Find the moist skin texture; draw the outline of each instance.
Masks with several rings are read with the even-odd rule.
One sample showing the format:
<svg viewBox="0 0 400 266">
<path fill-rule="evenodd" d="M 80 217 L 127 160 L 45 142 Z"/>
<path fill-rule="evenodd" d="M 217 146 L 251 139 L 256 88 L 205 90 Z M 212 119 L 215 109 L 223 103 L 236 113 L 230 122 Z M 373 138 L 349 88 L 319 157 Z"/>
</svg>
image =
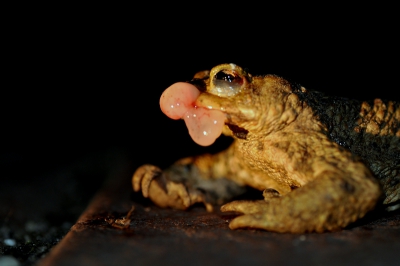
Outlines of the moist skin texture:
<svg viewBox="0 0 400 266">
<path fill-rule="evenodd" d="M 133 175 L 132 182 L 134 191 L 141 191 L 144 197 L 149 197 L 157 206 L 175 208 L 184 210 L 196 203 L 203 203 L 209 211 L 222 203 L 221 211 L 233 211 L 241 214 L 230 222 L 230 228 L 255 228 L 278 232 L 304 233 L 340 230 L 378 207 L 391 211 L 400 208 L 400 103 L 393 101 L 383 101 L 379 99 L 365 102 L 336 97 L 330 97 L 289 82 L 275 75 L 253 76 L 235 64 L 222 64 L 208 71 L 198 72 L 190 83 L 201 93 L 183 102 L 194 103 L 191 107 L 185 107 L 184 114 L 192 107 L 214 110 L 224 115 L 222 133 L 234 138 L 232 145 L 227 149 L 216 154 L 209 154 L 181 159 L 166 169 L 147 164 L 138 168 Z M 252 200 L 228 201 L 244 192 L 247 187 L 256 188 L 264 200 Z M 173 99 L 181 95 L 171 90 L 169 97 Z M 174 119 L 183 118 L 180 112 Z"/>
</svg>

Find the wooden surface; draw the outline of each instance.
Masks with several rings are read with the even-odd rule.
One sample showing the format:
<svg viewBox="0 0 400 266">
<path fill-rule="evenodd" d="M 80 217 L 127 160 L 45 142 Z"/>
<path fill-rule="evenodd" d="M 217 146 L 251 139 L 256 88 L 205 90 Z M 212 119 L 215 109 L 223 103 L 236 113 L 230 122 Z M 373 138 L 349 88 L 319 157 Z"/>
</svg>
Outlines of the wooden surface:
<svg viewBox="0 0 400 266">
<path fill-rule="evenodd" d="M 56 246 L 36 265 L 41 266 L 68 265 L 224 265 L 373 265 L 399 265 L 400 235 L 400 212 L 378 218 L 370 217 L 348 229 L 332 233 L 295 235 L 274 233 L 258 230 L 230 230 L 227 223 L 236 215 L 217 212 L 207 213 L 203 207 L 196 207 L 188 211 L 161 209 L 141 197 L 140 193 L 133 193 L 129 184 L 130 173 L 126 173 L 112 179 L 94 198 L 89 206 L 63 240 Z M 123 218 L 134 205 L 134 209 L 128 229 L 120 229 L 110 225 L 110 220 Z"/>
</svg>

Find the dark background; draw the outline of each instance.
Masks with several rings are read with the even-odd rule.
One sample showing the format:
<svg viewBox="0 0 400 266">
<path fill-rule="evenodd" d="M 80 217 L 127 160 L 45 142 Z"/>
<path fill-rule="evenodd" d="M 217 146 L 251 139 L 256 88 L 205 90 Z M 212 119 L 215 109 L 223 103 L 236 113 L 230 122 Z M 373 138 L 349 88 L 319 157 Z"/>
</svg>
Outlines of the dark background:
<svg viewBox="0 0 400 266">
<path fill-rule="evenodd" d="M 177 7 L 154 3 L 138 6 L 76 6 L 54 7 L 22 6 L 11 9 L 3 31 L 1 113 L 0 184 L 1 218 L 4 225 L 8 220 L 21 221 L 22 226 L 29 219 L 60 223 L 67 220 L 73 223 L 93 195 L 108 177 L 122 165 L 133 170 L 141 164 L 150 163 L 164 167 L 181 157 L 221 149 L 230 141 L 222 138 L 213 147 L 200 147 L 191 140 L 182 121 L 173 121 L 161 113 L 158 102 L 162 91 L 175 82 L 189 80 L 195 72 L 223 63 L 235 63 L 248 69 L 253 74 L 277 74 L 299 83 L 309 89 L 320 90 L 332 95 L 369 99 L 374 97 L 398 99 L 398 18 L 390 13 L 393 7 L 364 6 L 351 8 L 347 6 L 287 7 L 226 5 Z"/>
<path fill-rule="evenodd" d="M 11 22 L 7 37 L 2 42 L 8 46 L 3 51 L 5 69 L 2 90 L 2 145 L 2 158 L 11 163 L 22 159 L 19 170 L 30 164 L 29 172 L 35 169 L 48 168 L 50 162 L 55 164 L 75 158 L 82 154 L 112 147 L 122 148 L 141 163 L 161 157 L 170 159 L 173 154 L 198 149 L 190 139 L 183 124 L 169 119 L 161 113 L 158 103 L 162 91 L 173 83 L 190 79 L 195 72 L 213 67 L 218 64 L 231 62 L 247 68 L 254 74 L 274 73 L 288 78 L 301 84 L 309 89 L 319 90 L 330 94 L 365 99 L 376 97 L 393 99 L 397 97 L 398 43 L 393 30 L 395 19 L 388 15 L 378 18 L 371 15 L 384 11 L 373 10 L 356 13 L 357 10 L 340 9 L 330 13 L 324 13 L 325 9 L 309 18 L 307 13 L 295 13 L 291 16 L 281 10 L 275 10 L 275 16 L 270 18 L 265 13 L 254 14 L 255 20 L 251 20 L 253 13 L 231 14 L 234 19 L 230 21 L 228 16 L 232 11 L 210 13 L 177 12 L 160 15 L 131 7 L 114 7 L 108 11 L 106 6 L 66 11 L 60 8 L 44 14 L 30 15 L 28 20 L 21 14 Z"/>
</svg>

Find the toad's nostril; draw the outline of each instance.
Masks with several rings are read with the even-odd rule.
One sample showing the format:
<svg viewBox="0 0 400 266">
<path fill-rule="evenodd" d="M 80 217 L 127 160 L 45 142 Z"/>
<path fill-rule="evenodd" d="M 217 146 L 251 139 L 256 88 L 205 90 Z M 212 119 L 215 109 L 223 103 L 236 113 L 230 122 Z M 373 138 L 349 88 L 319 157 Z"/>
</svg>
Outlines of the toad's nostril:
<svg viewBox="0 0 400 266">
<path fill-rule="evenodd" d="M 201 92 L 205 92 L 207 90 L 207 86 L 206 81 L 205 79 L 201 79 L 195 78 L 190 81 L 187 82 L 193 85 Z"/>
</svg>

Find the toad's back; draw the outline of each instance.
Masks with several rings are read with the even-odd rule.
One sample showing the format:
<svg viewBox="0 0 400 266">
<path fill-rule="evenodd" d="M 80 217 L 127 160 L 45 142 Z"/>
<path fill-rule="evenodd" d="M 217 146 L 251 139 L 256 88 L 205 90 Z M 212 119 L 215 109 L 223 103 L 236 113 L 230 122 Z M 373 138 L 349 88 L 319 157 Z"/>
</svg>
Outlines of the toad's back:
<svg viewBox="0 0 400 266">
<path fill-rule="evenodd" d="M 370 168 L 383 187 L 385 195 L 384 204 L 388 204 L 388 210 L 393 210 L 400 207 L 400 103 L 393 101 L 383 101 L 379 99 L 367 102 L 339 97 L 328 97 L 321 93 L 313 91 L 306 91 L 299 89 L 294 91 L 299 97 L 303 101 L 313 109 L 320 120 L 326 127 L 328 131 L 327 133 L 331 139 L 343 147 L 349 149 L 352 153 L 361 157 Z"/>
</svg>

